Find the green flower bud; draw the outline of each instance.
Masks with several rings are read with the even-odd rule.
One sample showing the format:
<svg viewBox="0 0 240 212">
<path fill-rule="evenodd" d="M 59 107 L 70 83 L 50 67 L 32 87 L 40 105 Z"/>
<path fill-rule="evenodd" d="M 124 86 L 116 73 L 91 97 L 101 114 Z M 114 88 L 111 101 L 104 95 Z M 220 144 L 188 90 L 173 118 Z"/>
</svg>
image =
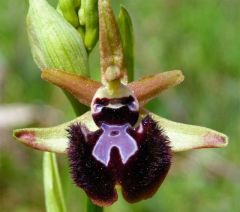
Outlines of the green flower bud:
<svg viewBox="0 0 240 212">
<path fill-rule="evenodd" d="M 59 0 L 59 7 L 65 19 L 76 28 L 77 26 L 78 28 L 79 24 L 78 14 L 77 14 L 74 0 Z"/>
<path fill-rule="evenodd" d="M 82 26 L 85 26 L 85 34 L 84 41 L 86 48 L 90 51 L 92 50 L 98 40 L 98 0 L 82 0 L 81 5 L 81 7 L 79 11 L 79 21 Z"/>
<path fill-rule="evenodd" d="M 29 11 L 27 17 L 27 27 L 32 53 L 35 61 L 40 69 L 53 68 L 61 69 L 67 72 L 73 73 L 77 73 L 83 76 L 89 76 L 89 71 L 87 59 L 87 53 L 80 35 L 79 34 L 76 29 L 69 24 L 55 9 L 48 4 L 46 0 L 30 0 L 30 6 Z"/>
<path fill-rule="evenodd" d="M 84 26 L 85 24 L 85 10 L 86 0 L 81 0 L 81 7 L 78 12 L 79 19 L 80 25 Z"/>
</svg>

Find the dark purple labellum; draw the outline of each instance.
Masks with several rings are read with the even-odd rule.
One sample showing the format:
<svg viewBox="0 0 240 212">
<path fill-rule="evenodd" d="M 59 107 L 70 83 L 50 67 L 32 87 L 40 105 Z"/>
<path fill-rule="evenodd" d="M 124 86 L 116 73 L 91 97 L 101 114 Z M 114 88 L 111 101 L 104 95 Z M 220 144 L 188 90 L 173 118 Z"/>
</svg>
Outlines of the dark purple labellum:
<svg viewBox="0 0 240 212">
<path fill-rule="evenodd" d="M 167 138 L 154 120 L 150 116 L 146 116 L 141 122 L 139 126 L 135 129 L 131 127 L 126 128 L 126 143 L 131 143 L 131 141 L 135 141 L 138 149 L 125 163 L 117 145 L 117 147 L 112 147 L 110 153 L 108 148 L 104 145 L 103 151 L 107 151 L 107 158 L 104 163 L 101 161 L 96 159 L 96 155 L 92 153 L 97 146 L 97 142 L 101 141 L 101 136 L 107 136 L 103 134 L 104 126 L 95 132 L 89 132 L 83 125 L 77 124 L 70 126 L 69 130 L 70 147 L 69 145 L 68 154 L 72 176 L 75 183 L 85 191 L 95 204 L 102 206 L 110 205 L 117 200 L 117 193 L 114 187 L 118 184 L 122 187 L 123 197 L 129 202 L 136 202 L 150 197 L 155 193 L 167 174 L 171 164 L 171 150 L 169 146 Z M 124 128 L 122 125 L 119 129 L 110 130 L 113 135 L 110 136 L 120 136 Z M 134 139 L 129 142 L 129 137 Z M 120 149 L 122 148 L 122 144 L 120 144 Z M 105 165 L 106 162 L 108 166 Z"/>
<path fill-rule="evenodd" d="M 156 191 L 164 179 L 171 165 L 171 152 L 167 138 L 154 120 L 150 116 L 146 116 L 134 129 L 139 117 L 139 105 L 137 100 L 127 86 L 121 85 L 120 90 L 124 96 L 116 96 L 119 98 L 105 98 L 105 96 L 110 96 L 106 88 L 102 87 L 96 92 L 91 105 L 91 110 L 93 119 L 99 128 L 96 132 L 90 132 L 84 125 L 78 124 L 69 127 L 69 135 L 70 145 L 68 150 L 68 154 L 72 176 L 75 183 L 85 191 L 95 204 L 102 206 L 110 205 L 117 200 L 117 193 L 114 186 L 121 185 L 124 198 L 129 202 L 134 202 L 151 197 Z"/>
<path fill-rule="evenodd" d="M 120 154 L 122 163 L 125 164 L 131 156 L 135 154 L 138 149 L 136 142 L 132 136 L 126 131 L 132 127 L 137 121 L 139 116 L 138 105 L 137 100 L 131 95 L 126 97 L 114 98 L 99 98 L 93 99 L 92 108 L 94 122 L 103 130 L 102 134 L 99 138 L 94 148 L 92 153 L 96 160 L 100 161 L 107 167 L 110 160 L 111 151 L 114 147 L 117 148 Z"/>
</svg>

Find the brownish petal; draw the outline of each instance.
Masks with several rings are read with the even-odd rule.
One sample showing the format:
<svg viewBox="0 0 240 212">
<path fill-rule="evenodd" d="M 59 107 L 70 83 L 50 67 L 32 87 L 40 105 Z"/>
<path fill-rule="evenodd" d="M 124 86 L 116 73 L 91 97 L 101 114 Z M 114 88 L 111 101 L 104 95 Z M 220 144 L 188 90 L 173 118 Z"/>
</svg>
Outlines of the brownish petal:
<svg viewBox="0 0 240 212">
<path fill-rule="evenodd" d="M 137 81 L 133 82 L 128 85 L 134 92 L 134 93 L 138 100 L 141 106 L 145 105 L 148 102 L 157 96 L 163 91 L 171 87 L 173 87 L 179 84 L 184 80 L 184 76 L 180 70 L 175 70 L 171 71 L 165 72 L 150 76 L 145 77 Z"/>
<path fill-rule="evenodd" d="M 56 85 L 71 93 L 79 102 L 88 106 L 90 105 L 93 97 L 97 89 L 103 85 L 101 83 L 75 74 L 67 73 L 63 71 L 54 69 L 46 69 L 42 71 L 41 78 Z M 165 72 L 150 76 L 144 78 L 133 82 L 128 85 L 133 91 L 141 106 L 142 106 L 165 90 L 169 88 L 173 87 L 181 83 L 184 79 L 182 72 L 177 70 Z"/>
<path fill-rule="evenodd" d="M 54 84 L 71 93 L 74 97 L 78 99 L 79 102 L 88 106 L 90 105 L 93 97 L 96 91 L 101 85 L 102 84 L 98 82 L 90 79 L 90 78 L 83 77 L 79 75 L 67 73 L 63 71 L 54 69 L 47 69 L 43 70 L 41 75 L 42 79 L 43 79 Z"/>
</svg>

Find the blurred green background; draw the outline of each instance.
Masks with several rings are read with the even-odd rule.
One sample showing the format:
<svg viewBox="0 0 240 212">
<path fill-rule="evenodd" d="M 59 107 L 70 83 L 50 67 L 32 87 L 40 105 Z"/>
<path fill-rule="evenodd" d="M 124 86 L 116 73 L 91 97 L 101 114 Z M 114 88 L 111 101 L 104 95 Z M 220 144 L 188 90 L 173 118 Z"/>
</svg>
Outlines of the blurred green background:
<svg viewBox="0 0 240 212">
<path fill-rule="evenodd" d="M 183 70 L 186 78 L 183 84 L 164 93 L 157 99 L 151 102 L 147 107 L 156 113 L 176 121 L 205 126 L 220 131 L 230 136 L 230 144 L 226 149 L 196 150 L 175 155 L 172 168 L 167 178 L 157 193 L 152 199 L 131 205 L 123 201 L 120 194 L 120 200 L 105 211 L 140 212 L 177 211 L 232 211 L 239 211 L 240 205 L 240 115 L 240 10 L 240 0 L 187 0 L 183 1 L 171 0 L 139 0 L 129 1 L 125 0 L 117 1 L 112 0 L 116 14 L 119 10 L 119 3 L 123 4 L 128 8 L 134 23 L 136 62 L 135 60 L 136 78 L 149 74 L 175 69 Z M 40 80 L 40 72 L 34 63 L 30 53 L 25 26 L 25 18 L 28 6 L 27 1 L 6 0 L 0 2 L 0 212 L 6 212 L 45 211 L 42 181 L 42 153 L 31 149 L 15 141 L 11 136 L 12 129 L 29 126 L 48 126 L 57 124 L 73 118 L 75 114 L 61 90 Z M 66 156 L 59 155 L 59 167 L 68 210 L 72 212 L 79 211 L 84 211 L 86 198 L 83 192 L 74 186 L 69 174 Z M 90 57 L 92 75 L 96 77 L 99 72 L 99 60 L 98 50 L 96 47 Z"/>
</svg>

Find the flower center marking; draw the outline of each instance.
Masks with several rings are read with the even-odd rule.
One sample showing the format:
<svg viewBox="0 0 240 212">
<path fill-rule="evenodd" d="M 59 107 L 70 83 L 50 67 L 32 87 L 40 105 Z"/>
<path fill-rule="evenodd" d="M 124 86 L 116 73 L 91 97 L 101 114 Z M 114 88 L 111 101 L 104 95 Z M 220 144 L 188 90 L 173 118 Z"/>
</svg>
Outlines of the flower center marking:
<svg viewBox="0 0 240 212">
<path fill-rule="evenodd" d="M 102 163 L 106 166 L 108 166 L 109 160 L 110 162 L 111 151 L 113 147 L 116 147 L 119 151 L 121 158 L 123 164 L 124 164 L 128 161 L 131 156 L 135 154 L 138 149 L 136 142 L 128 133 L 127 130 L 130 126 L 129 124 L 121 125 L 109 125 L 102 123 L 101 127 L 103 130 L 103 134 L 99 137 L 98 141 L 97 141 L 92 153 L 96 160 L 100 161 Z"/>
<path fill-rule="evenodd" d="M 110 131 L 110 136 L 117 136 L 121 133 L 119 131 Z"/>
</svg>

